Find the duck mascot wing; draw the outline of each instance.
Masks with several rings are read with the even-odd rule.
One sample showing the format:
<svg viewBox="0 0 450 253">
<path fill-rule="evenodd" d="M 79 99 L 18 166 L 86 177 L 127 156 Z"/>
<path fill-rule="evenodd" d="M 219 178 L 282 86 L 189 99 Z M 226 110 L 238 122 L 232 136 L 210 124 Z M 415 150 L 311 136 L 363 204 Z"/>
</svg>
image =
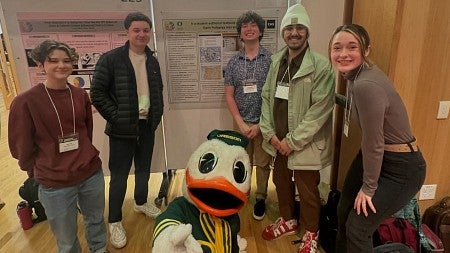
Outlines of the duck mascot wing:
<svg viewBox="0 0 450 253">
<path fill-rule="evenodd" d="M 237 132 L 224 130 L 213 130 L 208 136 L 206 141 L 199 146 L 191 156 L 187 165 L 185 176 L 182 187 L 183 196 L 177 197 L 170 203 L 165 211 L 156 218 L 153 236 L 153 253 L 214 253 L 218 252 L 225 253 L 244 253 L 247 245 L 246 240 L 237 236 L 240 229 L 240 220 L 237 212 L 246 204 L 251 182 L 251 168 L 249 158 L 245 149 L 248 143 L 248 139 Z"/>
</svg>

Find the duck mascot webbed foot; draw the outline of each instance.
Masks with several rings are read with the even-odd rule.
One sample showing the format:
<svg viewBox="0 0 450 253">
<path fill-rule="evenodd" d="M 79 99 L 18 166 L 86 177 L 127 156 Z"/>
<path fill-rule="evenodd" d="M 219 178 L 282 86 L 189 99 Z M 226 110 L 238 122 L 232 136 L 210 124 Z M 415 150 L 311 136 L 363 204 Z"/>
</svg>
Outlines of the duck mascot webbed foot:
<svg viewBox="0 0 450 253">
<path fill-rule="evenodd" d="M 208 136 L 206 141 L 199 146 L 191 156 L 187 165 L 185 177 L 183 181 L 182 190 L 183 195 L 174 199 L 163 213 L 156 218 L 153 236 L 153 246 L 152 253 L 213 253 L 217 252 L 226 253 L 246 253 L 247 241 L 239 236 L 240 222 L 238 211 L 246 204 L 251 182 L 251 167 L 248 155 L 245 149 L 249 142 L 246 137 L 234 131 L 213 130 Z"/>
</svg>

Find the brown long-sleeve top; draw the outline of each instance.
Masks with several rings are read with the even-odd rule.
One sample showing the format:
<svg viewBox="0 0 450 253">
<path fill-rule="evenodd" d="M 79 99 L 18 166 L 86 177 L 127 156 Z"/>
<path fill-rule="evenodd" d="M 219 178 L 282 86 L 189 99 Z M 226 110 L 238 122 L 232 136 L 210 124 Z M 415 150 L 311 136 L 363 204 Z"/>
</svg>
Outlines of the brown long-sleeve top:
<svg viewBox="0 0 450 253">
<path fill-rule="evenodd" d="M 61 188 L 75 185 L 85 180 L 102 168 L 98 150 L 92 144 L 93 120 L 90 100 L 88 95 L 83 89 L 68 85 L 72 92 L 75 112 L 75 130 L 78 134 L 79 142 L 79 148 L 75 150 L 59 153 L 58 138 L 61 134 L 61 130 L 55 110 L 44 87 L 41 83 L 18 95 L 12 102 L 9 115 L 8 128 L 8 138 L 10 151 L 13 157 L 17 159 L 21 169 L 27 172 L 30 177 L 34 177 L 38 182 L 47 187 Z M 59 115 L 64 135 L 73 133 L 73 115 L 71 97 L 69 89 L 58 90 L 48 89 Z"/>
<path fill-rule="evenodd" d="M 349 101 L 352 100 L 351 107 L 351 120 L 355 120 L 361 128 L 362 136 L 361 148 L 363 159 L 363 182 L 362 191 L 369 196 L 373 196 L 378 186 L 378 181 L 381 170 L 385 144 L 394 144 L 409 143 L 416 140 L 412 133 L 405 105 L 389 79 L 377 66 L 368 66 L 364 65 L 358 73 L 359 67 L 344 76 L 348 81 L 347 84 L 349 88 Z"/>
</svg>

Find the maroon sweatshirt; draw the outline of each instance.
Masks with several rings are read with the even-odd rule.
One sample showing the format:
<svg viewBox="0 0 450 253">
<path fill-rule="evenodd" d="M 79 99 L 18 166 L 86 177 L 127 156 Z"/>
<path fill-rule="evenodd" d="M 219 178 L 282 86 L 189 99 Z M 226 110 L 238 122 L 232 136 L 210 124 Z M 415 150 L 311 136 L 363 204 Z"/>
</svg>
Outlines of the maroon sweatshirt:
<svg viewBox="0 0 450 253">
<path fill-rule="evenodd" d="M 85 180 L 102 168 L 98 150 L 93 146 L 92 141 L 93 122 L 91 104 L 88 94 L 83 89 L 68 85 L 72 92 L 75 111 L 75 131 L 79 137 L 79 149 L 60 153 L 58 139 L 61 135 L 61 128 L 55 110 L 42 82 L 19 95 L 12 102 L 9 115 L 8 128 L 8 138 L 10 151 L 13 157 L 17 159 L 21 169 L 27 172 L 30 177 L 34 177 L 38 182 L 47 187 L 60 188 L 75 185 Z M 73 126 L 74 122 L 71 97 L 68 89 L 59 90 L 47 89 L 59 115 L 64 135 L 74 132 Z"/>
</svg>

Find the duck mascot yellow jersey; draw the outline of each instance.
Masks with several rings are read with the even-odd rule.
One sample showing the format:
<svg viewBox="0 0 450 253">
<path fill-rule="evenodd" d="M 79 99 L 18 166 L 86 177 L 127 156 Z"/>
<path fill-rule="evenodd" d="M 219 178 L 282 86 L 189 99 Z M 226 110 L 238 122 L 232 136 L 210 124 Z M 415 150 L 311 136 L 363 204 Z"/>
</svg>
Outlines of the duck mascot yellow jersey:
<svg viewBox="0 0 450 253">
<path fill-rule="evenodd" d="M 237 132 L 224 130 L 213 130 L 208 136 L 206 141 L 199 146 L 191 156 L 188 162 L 182 188 L 183 196 L 177 197 L 170 203 L 165 211 L 156 218 L 153 236 L 153 246 L 152 253 L 244 253 L 248 242 L 243 238 L 239 237 L 240 223 L 238 211 L 246 204 L 251 182 L 251 168 L 249 158 L 245 149 L 248 143 L 247 138 Z"/>
</svg>

